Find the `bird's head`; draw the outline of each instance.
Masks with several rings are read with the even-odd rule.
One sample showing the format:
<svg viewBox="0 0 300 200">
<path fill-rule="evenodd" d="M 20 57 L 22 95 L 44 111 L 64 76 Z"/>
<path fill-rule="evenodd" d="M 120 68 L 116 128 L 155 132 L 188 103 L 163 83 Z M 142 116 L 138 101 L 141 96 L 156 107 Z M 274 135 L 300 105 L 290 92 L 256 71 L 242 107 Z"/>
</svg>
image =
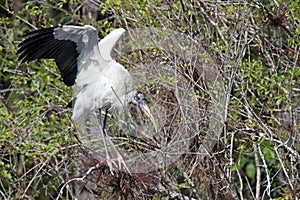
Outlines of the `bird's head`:
<svg viewBox="0 0 300 200">
<path fill-rule="evenodd" d="M 154 118 L 151 113 L 149 107 L 147 106 L 147 102 L 144 96 L 141 91 L 137 90 L 133 91 L 133 96 L 131 102 L 131 103 L 139 108 L 152 122 L 156 130 L 157 130 L 157 128 Z"/>
</svg>

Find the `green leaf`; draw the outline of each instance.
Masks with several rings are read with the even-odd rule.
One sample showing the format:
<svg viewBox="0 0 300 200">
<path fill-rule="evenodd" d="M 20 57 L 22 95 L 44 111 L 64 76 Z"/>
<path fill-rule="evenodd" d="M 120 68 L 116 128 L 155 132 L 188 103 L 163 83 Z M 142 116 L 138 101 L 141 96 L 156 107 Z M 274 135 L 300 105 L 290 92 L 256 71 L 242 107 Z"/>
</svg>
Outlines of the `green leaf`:
<svg viewBox="0 0 300 200">
<path fill-rule="evenodd" d="M 231 171 L 235 171 L 237 169 L 237 165 L 238 164 L 234 163 L 230 166 L 230 169 Z"/>
<path fill-rule="evenodd" d="M 276 162 L 275 154 L 273 150 L 268 147 L 264 147 L 266 148 L 263 148 L 263 151 L 264 157 L 266 161 L 269 165 L 271 164 L 275 164 Z"/>
<path fill-rule="evenodd" d="M 276 102 L 276 105 L 280 105 L 282 101 L 282 97 L 280 100 L 279 98 Z"/>
<path fill-rule="evenodd" d="M 247 163 L 246 169 L 246 173 L 249 178 L 254 179 L 255 177 L 256 172 L 255 165 L 253 163 L 249 163 L 248 165 Z"/>
</svg>

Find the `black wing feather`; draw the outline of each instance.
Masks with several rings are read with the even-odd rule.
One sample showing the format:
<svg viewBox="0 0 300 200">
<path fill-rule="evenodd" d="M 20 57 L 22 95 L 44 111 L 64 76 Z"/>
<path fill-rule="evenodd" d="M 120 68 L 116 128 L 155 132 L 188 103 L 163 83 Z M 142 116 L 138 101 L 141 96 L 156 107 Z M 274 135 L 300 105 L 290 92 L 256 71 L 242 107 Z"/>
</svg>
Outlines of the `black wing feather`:
<svg viewBox="0 0 300 200">
<path fill-rule="evenodd" d="M 74 85 L 78 70 L 77 65 L 77 59 L 80 53 L 76 51 L 77 46 L 76 43 L 69 40 L 61 40 L 55 39 L 53 33 L 56 27 L 51 28 L 47 28 L 34 31 L 23 36 L 28 38 L 19 44 L 20 49 L 18 50 L 17 54 L 20 54 L 19 60 L 22 60 L 22 63 L 44 58 L 54 58 L 57 65 L 60 71 L 62 78 L 63 82 L 68 86 Z"/>
</svg>

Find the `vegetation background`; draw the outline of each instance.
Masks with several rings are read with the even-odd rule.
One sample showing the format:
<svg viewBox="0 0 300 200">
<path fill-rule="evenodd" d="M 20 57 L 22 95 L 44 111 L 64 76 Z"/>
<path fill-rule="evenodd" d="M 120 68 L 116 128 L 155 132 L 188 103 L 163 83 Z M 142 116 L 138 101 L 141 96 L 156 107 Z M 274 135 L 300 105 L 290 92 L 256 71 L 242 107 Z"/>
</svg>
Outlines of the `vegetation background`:
<svg viewBox="0 0 300 200">
<path fill-rule="evenodd" d="M 80 199 L 259 199 L 300 199 L 300 63 L 299 59 L 300 47 L 300 0 L 256 0 L 200 1 L 196 0 L 164 1 L 144 0 L 140 1 L 126 0 L 107 0 L 103 2 L 88 0 L 56 0 L 22 1 L 0 0 L 0 32 L 1 36 L 0 47 L 0 131 L 0 199 L 72 199 L 76 196 Z M 206 131 L 194 135 L 190 150 L 194 154 L 187 154 L 164 170 L 160 170 L 147 174 L 130 175 L 121 172 L 114 175 L 109 174 L 104 165 L 87 176 L 80 186 L 64 184 L 76 177 L 74 165 L 81 151 L 80 145 L 74 136 L 76 131 L 70 119 L 71 109 L 65 108 L 72 96 L 72 89 L 65 86 L 60 80 L 59 73 L 53 61 L 45 60 L 31 63 L 27 65 L 19 63 L 16 54 L 22 35 L 36 28 L 55 26 L 66 24 L 91 24 L 98 28 L 102 37 L 115 28 L 122 27 L 127 29 L 153 27 L 176 31 L 196 40 L 212 59 L 215 66 L 213 73 L 217 70 L 225 84 L 224 123 L 217 143 L 203 159 L 197 152 Z M 195 88 L 195 93 L 200 107 L 210 100 L 210 96 Z M 95 184 L 92 188 L 84 184 L 88 182 Z M 154 58 L 163 61 L 163 54 Z M 184 58 L 180 69 L 184 70 Z M 202 80 L 194 79 L 198 83 Z"/>
</svg>

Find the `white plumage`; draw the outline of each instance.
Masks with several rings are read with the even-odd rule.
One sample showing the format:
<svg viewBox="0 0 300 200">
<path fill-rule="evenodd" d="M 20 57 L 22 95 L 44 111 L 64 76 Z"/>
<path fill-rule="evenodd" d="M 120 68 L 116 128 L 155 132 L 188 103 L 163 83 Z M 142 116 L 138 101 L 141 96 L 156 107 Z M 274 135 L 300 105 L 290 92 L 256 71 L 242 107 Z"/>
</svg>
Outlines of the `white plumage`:
<svg viewBox="0 0 300 200">
<path fill-rule="evenodd" d="M 85 118 L 90 112 L 95 112 L 103 110 L 109 111 L 114 110 L 118 115 L 118 111 L 129 103 L 136 105 L 150 118 L 155 126 L 154 120 L 143 96 L 141 92 L 133 90 L 133 80 L 128 71 L 111 57 L 111 51 L 125 30 L 121 28 L 115 30 L 110 33 L 98 43 L 99 39 L 97 30 L 93 27 L 88 25 L 82 26 L 70 26 L 48 28 L 34 31 L 26 35 L 27 39 L 20 43 L 20 48 L 17 53 L 21 55 L 19 58 L 24 62 L 44 58 L 54 58 L 59 69 L 64 83 L 69 86 L 74 86 L 77 92 L 74 101 L 72 119 L 75 121 L 81 118 Z M 106 151 L 107 162 L 112 172 L 112 163 L 105 140 L 108 139 L 118 156 L 119 168 L 122 163 L 127 171 L 129 171 L 121 156 L 112 142 L 105 133 L 105 124 L 101 126 L 101 121 L 99 121 L 99 127 L 103 140 L 104 147 Z"/>
<path fill-rule="evenodd" d="M 133 90 L 133 79 L 127 70 L 121 65 L 111 58 L 111 52 L 116 43 L 125 31 L 123 28 L 116 29 L 110 33 L 98 43 L 98 31 L 93 27 L 89 25 L 81 26 L 71 26 L 67 25 L 65 26 L 42 29 L 34 31 L 26 35 L 27 39 L 20 44 L 20 48 L 18 52 L 23 62 L 43 58 L 54 58 L 60 70 L 62 78 L 66 85 L 74 85 L 78 92 L 75 97 L 73 109 L 72 119 L 77 121 L 80 117 L 84 117 L 90 112 L 94 110 L 101 109 L 108 106 L 118 112 L 122 107 L 130 103 L 138 106 L 153 120 L 144 98 L 141 92 Z"/>
</svg>

